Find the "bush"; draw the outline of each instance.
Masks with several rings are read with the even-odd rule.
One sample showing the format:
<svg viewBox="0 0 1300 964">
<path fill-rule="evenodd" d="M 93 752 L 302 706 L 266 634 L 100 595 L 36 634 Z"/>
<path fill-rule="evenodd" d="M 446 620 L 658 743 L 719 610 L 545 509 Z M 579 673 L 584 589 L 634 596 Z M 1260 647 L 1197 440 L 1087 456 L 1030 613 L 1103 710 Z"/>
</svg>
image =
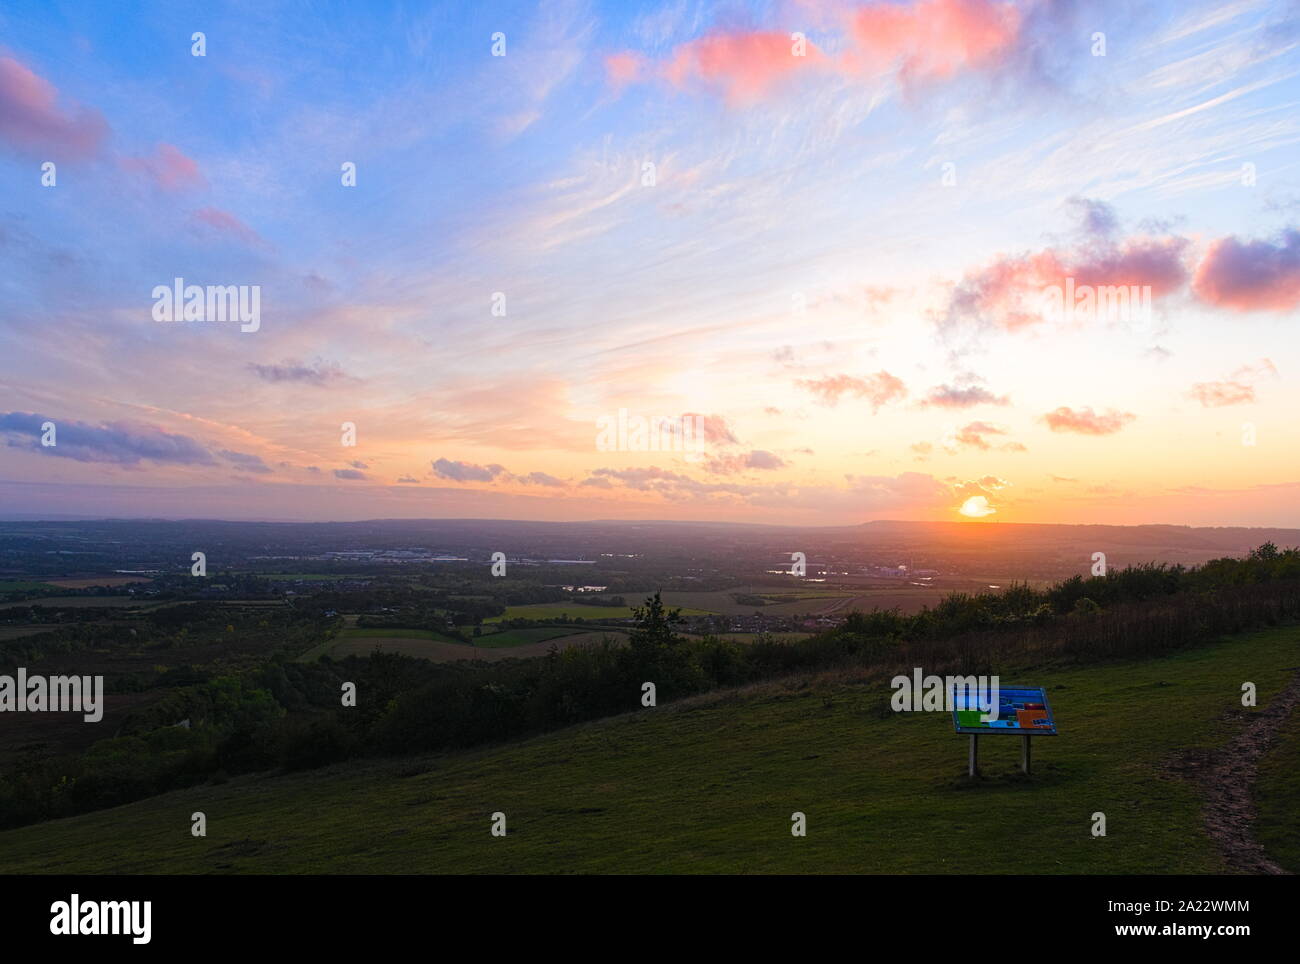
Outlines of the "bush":
<svg viewBox="0 0 1300 964">
<path fill-rule="evenodd" d="M 1071 616 L 1082 617 L 1087 617 L 1095 615 L 1102 611 L 1100 606 L 1093 600 L 1085 596 L 1077 599 L 1071 611 Z"/>
</svg>

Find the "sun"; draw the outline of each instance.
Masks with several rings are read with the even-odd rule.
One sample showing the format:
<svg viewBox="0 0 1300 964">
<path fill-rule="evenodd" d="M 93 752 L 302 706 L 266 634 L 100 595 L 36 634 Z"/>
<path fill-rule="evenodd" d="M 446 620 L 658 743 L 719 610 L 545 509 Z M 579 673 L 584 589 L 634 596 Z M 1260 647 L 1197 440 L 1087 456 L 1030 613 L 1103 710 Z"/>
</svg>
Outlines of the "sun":
<svg viewBox="0 0 1300 964">
<path fill-rule="evenodd" d="M 982 518 L 996 513 L 996 509 L 991 506 L 984 495 L 968 497 L 958 510 L 961 515 L 971 518 Z"/>
</svg>

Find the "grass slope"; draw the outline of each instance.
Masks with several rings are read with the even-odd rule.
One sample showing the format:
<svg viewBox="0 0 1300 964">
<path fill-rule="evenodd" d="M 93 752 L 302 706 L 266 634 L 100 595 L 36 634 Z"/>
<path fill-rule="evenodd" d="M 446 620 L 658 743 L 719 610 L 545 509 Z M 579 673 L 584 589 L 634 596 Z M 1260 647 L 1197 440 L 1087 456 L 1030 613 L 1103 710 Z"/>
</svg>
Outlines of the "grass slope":
<svg viewBox="0 0 1300 964">
<path fill-rule="evenodd" d="M 1255 681 L 1263 707 L 1288 679 L 1300 645 L 1300 629 L 1293 627 L 1238 637 L 1160 660 L 1002 674 L 1005 681 L 1047 685 L 1062 735 L 1036 741 L 1034 777 L 1017 774 L 1019 740 L 988 737 L 980 749 L 985 778 L 975 786 L 963 779 L 966 747 L 943 714 L 880 715 L 888 684 L 837 677 L 785 681 L 644 710 L 516 743 L 467 753 L 339 766 L 303 774 L 243 778 L 165 795 L 123 807 L 0 834 L 0 872 L 144 873 L 149 872 L 779 872 L 1206 873 L 1227 869 L 1204 832 L 1197 790 L 1161 767 L 1184 747 L 1223 745 L 1252 711 L 1239 707 L 1241 681 Z M 488 828 L 494 810 L 507 814 L 509 836 L 494 839 Z M 1109 836 L 1095 839 L 1090 832 L 1093 811 L 1105 812 Z M 808 837 L 790 836 L 792 811 L 807 814 Z M 207 814 L 208 837 L 190 836 L 190 814 Z"/>
<path fill-rule="evenodd" d="M 1293 711 L 1279 736 L 1278 744 L 1261 760 L 1259 777 L 1254 795 L 1258 810 L 1255 835 L 1270 856 L 1283 868 L 1293 873 L 1300 873 L 1300 808 L 1296 805 L 1300 797 L 1300 709 Z"/>
</svg>

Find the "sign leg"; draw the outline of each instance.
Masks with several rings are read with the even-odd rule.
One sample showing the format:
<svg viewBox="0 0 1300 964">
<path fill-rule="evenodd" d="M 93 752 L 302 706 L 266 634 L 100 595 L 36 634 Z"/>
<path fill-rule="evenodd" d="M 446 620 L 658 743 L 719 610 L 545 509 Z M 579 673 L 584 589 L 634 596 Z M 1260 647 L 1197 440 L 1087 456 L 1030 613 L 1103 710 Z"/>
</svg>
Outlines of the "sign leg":
<svg viewBox="0 0 1300 964">
<path fill-rule="evenodd" d="M 978 774 L 978 735 L 970 734 L 969 761 L 969 776 L 974 779 Z"/>
<path fill-rule="evenodd" d="M 1027 734 L 1022 737 L 1022 757 L 1021 764 L 1023 772 L 1027 775 L 1031 773 L 1031 740 Z"/>
</svg>

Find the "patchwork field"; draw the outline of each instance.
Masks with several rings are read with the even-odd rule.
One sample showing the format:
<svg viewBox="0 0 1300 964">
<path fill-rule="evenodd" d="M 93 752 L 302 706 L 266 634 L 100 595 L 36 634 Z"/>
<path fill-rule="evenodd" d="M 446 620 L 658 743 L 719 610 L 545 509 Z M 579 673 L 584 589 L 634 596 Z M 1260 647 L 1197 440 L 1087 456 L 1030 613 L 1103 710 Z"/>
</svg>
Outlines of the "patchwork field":
<svg viewBox="0 0 1300 964">
<path fill-rule="evenodd" d="M 475 638 L 475 645 L 496 648 L 517 646 L 547 641 L 587 632 L 583 627 L 545 627 L 543 628 L 509 629 L 494 633 L 487 633 Z"/>
<path fill-rule="evenodd" d="M 0 609 L 26 607 L 109 608 L 140 607 L 146 605 L 142 600 L 131 596 L 63 596 L 61 597 L 48 597 L 16 602 L 0 603 Z"/>
<path fill-rule="evenodd" d="M 26 637 L 56 630 L 60 628 L 60 624 L 30 624 L 17 626 L 0 626 L 0 642 Z"/>
<path fill-rule="evenodd" d="M 887 610 L 896 608 L 907 614 L 915 613 L 927 606 L 933 606 L 948 594 L 948 590 L 916 587 L 891 587 L 871 590 L 845 592 L 841 594 L 783 602 L 764 608 L 762 612 L 783 615 L 793 615 L 808 612 L 815 616 L 846 615 L 852 611 L 869 612 L 875 609 Z"/>
<path fill-rule="evenodd" d="M 644 872 L 1115 874 L 1222 873 L 1230 868 L 1204 828 L 1201 790 L 1170 767 L 1189 753 L 1223 747 L 1260 711 L 1240 707 L 1241 681 L 1257 684 L 1261 710 L 1292 677 L 1300 655 L 1300 629 L 1290 627 L 1233 638 L 1161 659 L 1054 669 L 1001 668 L 1005 677 L 1048 687 L 1061 735 L 1038 741 L 1032 778 L 1018 774 L 1018 740 L 985 738 L 982 780 L 965 780 L 966 741 L 954 734 L 947 714 L 881 712 L 889 693 L 886 680 L 829 674 L 727 691 L 566 729 L 527 741 L 470 752 L 336 766 L 301 774 L 253 776 L 182 790 L 110 810 L 0 833 L 0 873 L 367 873 Z M 1257 788 L 1261 809 L 1295 839 L 1297 814 L 1291 775 L 1280 784 L 1266 777 Z M 208 837 L 189 836 L 189 815 L 199 809 L 208 815 Z M 487 830 L 493 811 L 506 813 L 508 836 L 494 839 Z M 807 814 L 807 837 L 791 837 L 791 813 Z M 1106 813 L 1107 836 L 1092 836 L 1092 813 Z M 1277 757 L 1272 770 L 1294 775 L 1293 757 Z"/>
<path fill-rule="evenodd" d="M 481 635 L 471 644 L 428 630 L 392 628 L 344 628 L 338 636 L 315 647 L 300 657 L 298 661 L 312 661 L 325 654 L 337 660 L 351 655 L 366 656 L 376 651 L 391 652 L 441 663 L 462 660 L 494 660 L 543 656 L 555 645 L 561 648 L 597 643 L 606 635 L 618 642 L 626 642 L 626 634 L 614 631 L 594 632 L 582 627 L 546 627 L 530 629 L 517 629 Z"/>
<path fill-rule="evenodd" d="M 750 643 L 764 636 L 769 636 L 774 640 L 780 642 L 789 642 L 807 638 L 811 633 L 773 633 L 769 634 L 743 633 L 722 633 L 716 634 L 720 639 L 737 642 Z"/>
<path fill-rule="evenodd" d="M 149 577 L 139 576 L 103 576 L 99 577 L 68 579 L 54 579 L 48 580 L 48 584 L 56 587 L 68 589 L 81 589 L 95 587 L 104 587 L 111 588 L 127 585 L 148 583 L 153 581 Z"/>
<path fill-rule="evenodd" d="M 281 573 L 263 574 L 260 577 L 272 581 L 336 581 L 344 579 L 362 581 L 367 581 L 367 577 L 362 575 L 340 574 Z"/>
</svg>

